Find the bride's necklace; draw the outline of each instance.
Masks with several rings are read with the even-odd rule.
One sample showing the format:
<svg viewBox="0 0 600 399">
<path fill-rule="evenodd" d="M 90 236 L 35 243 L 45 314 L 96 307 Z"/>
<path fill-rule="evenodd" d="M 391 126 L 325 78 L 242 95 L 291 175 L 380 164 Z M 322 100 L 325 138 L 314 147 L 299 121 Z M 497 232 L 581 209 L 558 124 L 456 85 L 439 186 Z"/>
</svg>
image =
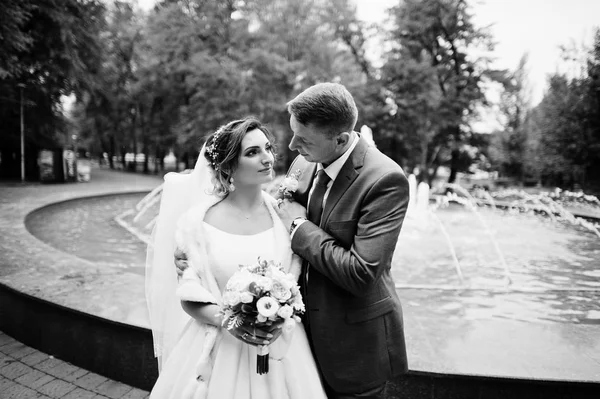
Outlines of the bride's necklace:
<svg viewBox="0 0 600 399">
<path fill-rule="evenodd" d="M 257 206 L 248 213 L 243 212 L 238 208 L 231 204 L 231 203 L 227 202 L 227 205 L 238 215 L 242 217 L 246 220 L 250 220 L 252 216 L 253 216 L 263 207 L 264 201 L 261 200 L 258 206 Z"/>
</svg>

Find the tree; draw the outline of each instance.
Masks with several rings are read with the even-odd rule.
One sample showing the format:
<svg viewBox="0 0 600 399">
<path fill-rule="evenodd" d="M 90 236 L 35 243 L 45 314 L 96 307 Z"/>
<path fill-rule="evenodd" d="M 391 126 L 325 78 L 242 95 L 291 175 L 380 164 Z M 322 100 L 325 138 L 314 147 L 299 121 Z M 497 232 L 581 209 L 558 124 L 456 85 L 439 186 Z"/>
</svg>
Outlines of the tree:
<svg viewBox="0 0 600 399">
<path fill-rule="evenodd" d="M 426 55 L 420 60 L 403 56 L 403 52 L 401 49 L 395 57 L 388 55 L 388 59 L 382 70 L 383 81 L 396 107 L 391 116 L 398 128 L 408 153 L 412 154 L 408 163 L 410 169 L 417 167 L 419 180 L 431 183 L 430 177 L 431 162 L 439 150 L 439 144 L 436 148 L 432 146 L 436 133 L 442 125 L 442 121 L 437 115 L 442 99 L 442 95 L 439 87 L 436 83 L 436 71 L 429 61 Z"/>
<path fill-rule="evenodd" d="M 534 124 L 537 140 L 536 147 L 539 151 L 540 173 L 545 183 L 566 187 L 580 186 L 584 188 L 589 187 L 596 191 L 600 185 L 600 177 L 598 171 L 600 164 L 600 102 L 598 96 L 598 66 L 600 62 L 600 33 L 596 32 L 594 44 L 589 53 L 583 75 L 570 78 L 563 74 L 553 74 L 549 80 L 549 87 L 540 104 L 536 107 Z"/>
<path fill-rule="evenodd" d="M 52 0 L 5 2 L 0 10 L 0 33 L 3 39 L 0 43 L 0 51 L 4 52 L 0 66 L 0 89 L 3 95 L 0 101 L 0 117 L 3 121 L 3 143 L 1 148 L 4 159 L 12 159 L 12 154 L 18 154 L 20 105 L 19 84 L 26 85 L 23 91 L 26 126 L 26 174 L 29 178 L 37 176 L 36 153 L 39 148 L 51 148 L 69 144 L 70 140 L 66 135 L 67 131 L 61 107 L 61 96 L 78 93 L 93 85 L 97 71 L 99 32 L 103 19 L 104 6 L 98 0 L 67 0 L 60 2 Z M 9 169 L 3 169 L 4 176 L 15 176 L 13 166 L 9 164 Z"/>
<path fill-rule="evenodd" d="M 472 132 L 467 128 L 469 119 L 474 116 L 477 103 L 487 103 L 481 85 L 484 79 L 494 76 L 494 71 L 488 68 L 487 57 L 474 57 L 475 50 L 482 49 L 488 51 L 493 48 L 490 35 L 482 29 L 477 29 L 472 22 L 467 0 L 407 0 L 391 10 L 396 25 L 390 34 L 390 40 L 394 46 L 388 57 L 388 63 L 410 61 L 416 64 L 426 64 L 432 68 L 433 74 L 430 78 L 437 86 L 440 94 L 439 105 L 432 112 L 440 123 L 436 123 L 432 120 L 431 127 L 435 131 L 425 140 L 420 140 L 421 143 L 428 142 L 428 161 L 419 163 L 431 165 L 434 176 L 438 166 L 449 161 L 450 171 L 449 183 L 454 181 L 459 170 L 464 169 L 464 153 L 469 149 L 463 146 Z M 424 98 L 432 98 L 431 84 L 414 84 L 414 88 L 421 87 Z M 398 99 L 408 95 L 408 92 L 395 93 L 394 98 Z M 398 126 L 398 130 L 406 129 L 406 126 Z M 399 58 L 394 54 L 399 52 L 403 55 Z"/>
<path fill-rule="evenodd" d="M 121 161 L 125 167 L 124 155 L 130 151 L 136 152 L 137 142 L 136 126 L 138 115 L 138 107 L 134 100 L 133 88 L 136 80 L 137 58 L 138 47 L 141 39 L 139 22 L 131 5 L 122 1 L 116 1 L 111 5 L 101 35 L 102 39 L 102 45 L 97 51 L 102 60 L 99 67 L 98 78 L 95 85 L 78 97 L 78 107 L 83 109 L 79 112 L 78 123 L 80 127 L 82 138 L 89 139 L 96 153 L 107 152 L 110 168 L 114 167 L 113 156 L 120 155 Z"/>
<path fill-rule="evenodd" d="M 507 74 L 503 83 L 504 89 L 501 94 L 500 109 L 504 130 L 493 134 L 490 152 L 491 160 L 503 175 L 514 177 L 523 182 L 526 176 L 528 150 L 528 129 L 527 122 L 530 109 L 530 97 L 527 82 L 527 63 L 528 55 L 524 54 L 521 58 L 517 67 L 513 72 Z"/>
</svg>

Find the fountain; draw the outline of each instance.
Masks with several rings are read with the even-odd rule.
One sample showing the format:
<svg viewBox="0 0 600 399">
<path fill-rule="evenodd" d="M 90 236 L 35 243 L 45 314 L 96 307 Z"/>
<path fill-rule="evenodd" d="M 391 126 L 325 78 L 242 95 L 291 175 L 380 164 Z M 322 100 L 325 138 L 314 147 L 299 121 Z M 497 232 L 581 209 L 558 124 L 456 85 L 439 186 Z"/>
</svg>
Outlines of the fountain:
<svg viewBox="0 0 600 399">
<path fill-rule="evenodd" d="M 454 184 L 445 183 L 436 189 L 432 197 L 435 201 L 431 203 L 429 186 L 423 182 L 417 184 L 417 178 L 411 174 L 408 178 L 411 197 L 405 222 L 408 226 L 415 225 L 417 229 L 438 229 L 444 238 L 457 275 L 460 281 L 460 286 L 443 285 L 444 289 L 478 289 L 485 288 L 494 289 L 496 286 L 484 287 L 475 287 L 465 283 L 460 262 L 458 258 L 453 240 L 444 223 L 436 213 L 441 209 L 448 208 L 452 202 L 460 205 L 475 217 L 491 244 L 503 273 L 504 287 L 509 288 L 513 283 L 511 272 L 497 238 L 483 214 L 482 210 L 487 207 L 491 207 L 492 213 L 496 212 L 499 204 L 511 214 L 515 216 L 515 211 L 534 213 L 548 216 L 552 222 L 564 222 L 573 226 L 580 226 L 600 237 L 597 226 L 581 217 L 576 216 L 562 205 L 546 194 L 534 195 L 515 190 L 506 190 L 498 192 L 492 194 L 485 190 L 476 190 L 474 195 L 461 186 Z M 396 288 L 418 288 L 424 289 L 443 288 L 429 285 L 415 285 L 398 283 Z M 576 198 L 584 198 L 587 203 L 594 204 L 600 204 L 596 197 L 581 194 Z M 583 287 L 572 287 L 573 290 L 595 291 L 597 288 Z M 510 287 L 522 291 L 528 291 L 527 287 Z M 410 234 L 410 228 L 403 228 L 403 234 Z M 514 198 L 509 203 L 505 200 L 510 197 Z M 566 196 L 573 197 L 568 192 Z"/>
<path fill-rule="evenodd" d="M 442 195 L 410 175 L 408 179 L 411 199 L 392 265 L 392 273 L 403 308 L 411 369 L 429 373 L 557 380 L 600 382 L 600 369 L 594 353 L 600 353 L 599 333 L 600 315 L 597 305 L 600 301 L 600 242 L 595 223 L 576 217 L 565 204 L 548 195 L 535 196 L 516 192 L 469 192 L 457 185 L 444 185 Z M 112 222 L 140 243 L 137 247 L 142 260 L 158 212 L 162 187 L 158 186 L 149 193 L 128 197 L 129 208 L 114 206 Z M 91 205 L 100 207 L 101 201 L 84 200 L 61 207 L 48 207 L 28 219 L 30 231 L 41 239 L 65 252 L 70 252 L 69 242 L 56 234 L 39 235 L 35 230 L 46 225 L 57 226 L 75 214 L 83 213 Z M 584 202 L 591 214 L 597 207 L 592 197 L 568 197 L 569 201 Z M 106 258 L 119 257 L 119 246 L 102 246 Z M 125 268 L 142 278 L 144 263 L 140 259 L 138 267 Z M 104 208 L 94 208 L 89 214 L 109 211 Z M 93 229 L 101 229 L 102 225 L 94 224 Z M 86 252 L 75 254 L 85 258 Z"/>
</svg>

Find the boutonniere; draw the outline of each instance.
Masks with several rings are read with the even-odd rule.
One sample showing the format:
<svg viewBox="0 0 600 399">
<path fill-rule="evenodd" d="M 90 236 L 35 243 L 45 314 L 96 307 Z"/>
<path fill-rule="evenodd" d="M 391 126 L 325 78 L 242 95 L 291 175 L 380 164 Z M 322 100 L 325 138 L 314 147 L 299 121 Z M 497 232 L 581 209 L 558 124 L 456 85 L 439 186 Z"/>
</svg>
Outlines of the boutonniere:
<svg viewBox="0 0 600 399">
<path fill-rule="evenodd" d="M 285 199 L 291 200 L 293 199 L 293 195 L 298 188 L 299 182 L 302 172 L 299 168 L 287 175 L 281 183 L 278 189 L 278 198 L 277 203 L 279 207 Z"/>
</svg>

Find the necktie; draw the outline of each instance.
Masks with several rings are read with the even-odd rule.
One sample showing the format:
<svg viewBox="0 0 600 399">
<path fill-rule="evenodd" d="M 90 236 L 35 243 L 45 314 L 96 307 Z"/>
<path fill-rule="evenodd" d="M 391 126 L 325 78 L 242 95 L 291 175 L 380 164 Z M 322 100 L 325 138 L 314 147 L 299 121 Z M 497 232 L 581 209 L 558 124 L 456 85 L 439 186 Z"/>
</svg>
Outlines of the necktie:
<svg viewBox="0 0 600 399">
<path fill-rule="evenodd" d="M 323 202 L 324 196 L 327 190 L 327 186 L 331 178 L 325 173 L 324 169 L 320 169 L 316 176 L 315 186 L 310 198 L 308 210 L 308 219 L 319 227 L 321 219 L 323 208 Z"/>
<path fill-rule="evenodd" d="M 310 196 L 308 207 L 308 219 L 319 227 L 323 209 L 323 202 L 324 196 L 327 190 L 327 186 L 331 178 L 325 173 L 324 168 L 318 171 L 313 190 Z M 303 277 L 300 286 L 302 291 L 302 295 L 308 300 L 307 291 L 307 287 L 309 275 L 309 265 L 307 261 L 303 261 L 302 267 L 303 271 Z M 304 318 L 306 330 L 311 331 L 308 327 L 308 317 L 306 313 Z"/>
</svg>

